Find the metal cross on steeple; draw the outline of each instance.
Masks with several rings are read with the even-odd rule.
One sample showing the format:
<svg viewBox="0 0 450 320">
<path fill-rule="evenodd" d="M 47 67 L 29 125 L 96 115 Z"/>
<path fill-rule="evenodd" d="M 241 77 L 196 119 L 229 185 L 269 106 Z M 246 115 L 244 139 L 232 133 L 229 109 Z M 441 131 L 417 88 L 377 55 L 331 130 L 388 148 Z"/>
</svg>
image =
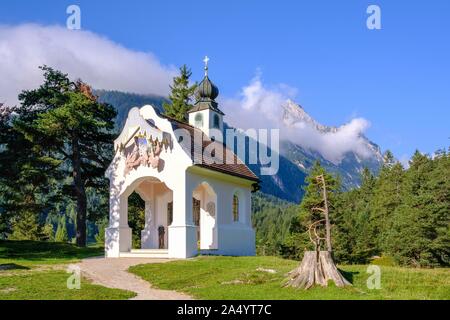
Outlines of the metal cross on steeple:
<svg viewBox="0 0 450 320">
<path fill-rule="evenodd" d="M 209 56 L 205 56 L 204 60 L 203 61 L 205 65 L 204 69 L 205 71 L 205 77 L 208 76 L 208 61 L 211 60 L 207 57 Z"/>
</svg>

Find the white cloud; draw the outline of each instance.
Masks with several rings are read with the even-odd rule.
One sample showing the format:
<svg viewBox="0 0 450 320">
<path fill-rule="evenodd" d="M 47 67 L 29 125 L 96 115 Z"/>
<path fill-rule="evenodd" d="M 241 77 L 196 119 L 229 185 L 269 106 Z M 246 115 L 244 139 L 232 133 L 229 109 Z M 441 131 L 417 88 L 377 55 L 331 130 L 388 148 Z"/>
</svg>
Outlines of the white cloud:
<svg viewBox="0 0 450 320">
<path fill-rule="evenodd" d="M 145 94 L 167 95 L 172 78 L 178 72 L 174 66 L 163 66 L 153 54 L 131 50 L 89 31 L 69 30 L 60 26 L 45 26 L 33 24 L 25 24 L 16 26 L 0 26 L 0 103 L 5 102 L 10 105 L 17 103 L 17 96 L 22 90 L 36 88 L 42 81 L 42 73 L 38 66 L 45 64 L 69 74 L 72 79 L 80 78 L 97 89 L 119 90 Z M 281 139 L 288 139 L 306 148 L 317 151 L 330 161 L 338 163 L 347 152 L 354 152 L 362 157 L 367 157 L 370 153 L 361 136 L 370 124 L 365 119 L 357 118 L 331 132 L 323 133 L 308 121 L 298 120 L 287 126 L 282 118 L 287 99 L 294 99 L 297 93 L 296 89 L 283 84 L 268 88 L 262 83 L 260 71 L 247 87 L 244 87 L 238 98 L 222 100 L 222 107 L 227 115 L 226 121 L 236 127 L 244 129 L 253 128 L 280 128 Z"/>
<path fill-rule="evenodd" d="M 126 91 L 144 94 L 153 94 L 166 95 L 169 90 L 169 86 L 176 71 L 173 66 L 164 66 L 150 53 L 133 51 L 89 31 L 71 30 L 58 26 L 44 26 L 33 24 L 26 24 L 17 26 L 0 26 L 0 102 L 14 105 L 17 101 L 17 94 L 24 89 L 31 89 L 37 87 L 42 81 L 42 73 L 38 66 L 45 64 L 69 74 L 71 78 L 81 78 L 95 88 Z"/>
<path fill-rule="evenodd" d="M 298 108 L 290 109 L 291 118 L 287 121 L 283 118 L 285 107 L 289 105 L 288 100 L 293 99 L 297 91 L 283 84 L 270 88 L 264 87 L 259 74 L 247 86 L 243 88 L 238 98 L 232 99 L 224 99 L 222 104 L 229 123 L 234 126 L 245 130 L 251 128 L 279 128 L 281 138 L 289 140 L 307 149 L 319 152 L 324 158 L 336 164 L 341 162 L 346 153 L 353 152 L 363 158 L 367 158 L 371 153 L 363 136 L 364 131 L 370 126 L 368 121 L 362 118 L 355 118 L 348 123 L 328 131 L 321 130 L 320 125 Z"/>
</svg>

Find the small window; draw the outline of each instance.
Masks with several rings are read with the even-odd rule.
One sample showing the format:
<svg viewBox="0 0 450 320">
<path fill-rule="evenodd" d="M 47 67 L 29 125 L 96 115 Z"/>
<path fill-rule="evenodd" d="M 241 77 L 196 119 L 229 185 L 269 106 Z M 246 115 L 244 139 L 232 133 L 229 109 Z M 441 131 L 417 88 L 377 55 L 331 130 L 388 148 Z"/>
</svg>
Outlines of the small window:
<svg viewBox="0 0 450 320">
<path fill-rule="evenodd" d="M 233 196 L 233 220 L 234 222 L 238 222 L 239 220 L 239 198 L 237 193 L 236 192 Z"/>
<path fill-rule="evenodd" d="M 203 115 L 199 113 L 199 115 L 198 113 L 195 117 L 195 126 L 198 127 L 202 127 L 203 125 Z"/>
<path fill-rule="evenodd" d="M 214 113 L 213 122 L 213 127 L 219 129 L 220 129 L 220 122 L 219 115 L 215 114 Z"/>
<path fill-rule="evenodd" d="M 167 204 L 167 224 L 170 225 L 172 224 L 173 220 L 173 201 Z"/>
</svg>

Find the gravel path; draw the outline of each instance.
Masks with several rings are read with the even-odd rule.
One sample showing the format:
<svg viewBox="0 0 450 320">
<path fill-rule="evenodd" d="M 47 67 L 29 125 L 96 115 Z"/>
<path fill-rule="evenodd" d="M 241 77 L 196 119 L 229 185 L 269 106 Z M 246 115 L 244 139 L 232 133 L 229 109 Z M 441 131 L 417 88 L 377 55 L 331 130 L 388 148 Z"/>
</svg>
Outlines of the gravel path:
<svg viewBox="0 0 450 320">
<path fill-rule="evenodd" d="M 89 279 L 94 283 L 111 288 L 116 288 L 131 291 L 137 293 L 137 296 L 131 299 L 140 300 L 182 300 L 193 299 L 187 295 L 173 291 L 156 289 L 152 288 L 148 282 L 126 271 L 130 267 L 138 264 L 159 263 L 164 263 L 172 260 L 164 259 L 126 258 L 115 258 L 107 259 L 103 258 L 90 258 L 82 260 L 78 265 L 81 269 L 82 275 Z"/>
</svg>

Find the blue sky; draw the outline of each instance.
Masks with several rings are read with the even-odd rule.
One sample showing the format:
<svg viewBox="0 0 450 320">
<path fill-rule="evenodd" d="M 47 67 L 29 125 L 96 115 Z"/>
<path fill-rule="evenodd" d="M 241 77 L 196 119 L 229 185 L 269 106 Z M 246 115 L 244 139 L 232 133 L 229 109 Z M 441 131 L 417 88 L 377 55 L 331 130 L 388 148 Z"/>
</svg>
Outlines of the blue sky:
<svg viewBox="0 0 450 320">
<path fill-rule="evenodd" d="M 0 24 L 15 25 L 31 22 L 47 25 L 54 24 L 65 25 L 67 17 L 66 9 L 69 4 L 79 4 L 82 14 L 82 28 L 103 36 L 132 50 L 151 52 L 165 65 L 180 65 L 186 62 L 193 70 L 195 80 L 202 77 L 202 58 L 206 53 L 210 58 L 210 75 L 225 96 L 235 96 L 260 70 L 264 83 L 269 86 L 283 83 L 298 90 L 295 100 L 318 121 L 328 125 L 340 125 L 356 117 L 363 117 L 372 123 L 366 134 L 384 149 L 392 149 L 399 158 L 413 153 L 416 148 L 429 153 L 449 146 L 450 128 L 450 1 L 383 1 L 379 0 L 327 1 L 195 1 L 44 1 L 34 2 L 18 0 L 0 3 Z M 380 5 L 382 15 L 382 30 L 367 30 L 366 25 L 366 8 L 371 4 Z"/>
</svg>

